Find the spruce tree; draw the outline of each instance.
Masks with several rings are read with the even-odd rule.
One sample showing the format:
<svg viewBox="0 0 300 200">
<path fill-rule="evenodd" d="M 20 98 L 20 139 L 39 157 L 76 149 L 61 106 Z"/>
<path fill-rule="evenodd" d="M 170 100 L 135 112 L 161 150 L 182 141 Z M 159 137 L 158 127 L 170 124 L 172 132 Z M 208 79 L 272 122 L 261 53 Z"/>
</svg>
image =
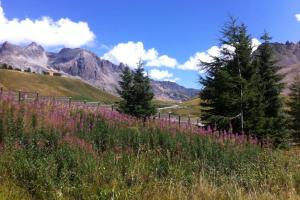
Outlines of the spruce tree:
<svg viewBox="0 0 300 200">
<path fill-rule="evenodd" d="M 152 103 L 154 96 L 148 75 L 145 75 L 144 72 L 143 63 L 140 61 L 137 68 L 134 72 L 133 83 L 133 99 L 134 105 L 133 112 L 132 114 L 137 117 L 144 118 L 148 117 L 156 113 L 156 109 L 154 105 Z"/>
<path fill-rule="evenodd" d="M 287 104 L 289 109 L 288 112 L 290 116 L 290 126 L 293 131 L 293 135 L 296 140 L 300 141 L 300 76 L 298 75 L 297 75 L 294 81 L 291 85 L 289 89 L 290 89 L 289 100 Z"/>
<path fill-rule="evenodd" d="M 137 69 L 132 72 L 127 66 L 121 75 L 121 81 L 119 82 L 120 88 L 118 91 L 119 94 L 122 99 L 119 103 L 119 109 L 120 111 L 133 116 L 146 119 L 148 117 L 156 113 L 156 109 L 152 103 L 152 100 L 154 96 L 151 86 L 149 77 L 144 75 L 144 69 L 141 60 L 138 64 Z"/>
<path fill-rule="evenodd" d="M 131 71 L 129 67 L 127 65 L 122 72 L 122 73 L 120 76 L 121 80 L 119 82 L 120 89 L 117 89 L 118 94 L 119 94 L 122 99 L 119 103 L 119 111 L 120 111 L 127 114 L 131 114 L 134 106 L 133 97 L 133 76 Z"/>
<path fill-rule="evenodd" d="M 283 113 L 282 106 L 282 101 L 280 97 L 283 88 L 282 79 L 283 77 L 277 72 L 281 69 L 276 65 L 276 60 L 274 59 L 273 52 L 270 42 L 272 39 L 266 31 L 261 38 L 263 42 L 258 49 L 254 54 L 254 60 L 253 64 L 256 66 L 260 79 L 257 83 L 259 86 L 259 92 L 261 93 L 262 99 L 263 109 L 265 121 L 262 132 L 260 135 L 259 139 L 269 137 L 277 144 L 284 142 L 286 136 L 285 117 Z"/>
<path fill-rule="evenodd" d="M 221 50 L 219 56 L 213 57 L 213 61 L 209 63 L 201 63 L 207 71 L 207 76 L 200 79 L 200 83 L 204 86 L 200 96 L 202 100 L 201 106 L 202 120 L 210 124 L 216 124 L 219 129 L 228 127 L 231 122 L 235 132 L 243 132 L 250 133 L 251 127 L 254 127 L 251 121 L 256 112 L 253 109 L 251 105 L 255 105 L 256 101 L 255 95 L 256 89 L 254 86 L 254 80 L 255 70 L 252 64 L 252 47 L 251 38 L 248 33 L 245 25 L 238 25 L 235 19 L 231 18 L 230 22 L 224 26 L 222 32 L 223 36 L 220 41 Z"/>
<path fill-rule="evenodd" d="M 277 72 L 281 69 L 276 64 L 276 60 L 274 59 L 273 52 L 272 48 L 270 44 L 271 38 L 266 31 L 260 39 L 264 42 L 260 46 L 255 56 L 256 62 L 258 66 L 258 72 L 261 78 L 261 82 L 260 83 L 262 87 L 263 91 L 264 100 L 265 108 L 265 114 L 267 118 L 275 118 L 279 116 L 282 107 L 282 103 L 280 97 L 280 93 L 282 92 L 283 86 L 281 82 L 283 77 Z"/>
</svg>

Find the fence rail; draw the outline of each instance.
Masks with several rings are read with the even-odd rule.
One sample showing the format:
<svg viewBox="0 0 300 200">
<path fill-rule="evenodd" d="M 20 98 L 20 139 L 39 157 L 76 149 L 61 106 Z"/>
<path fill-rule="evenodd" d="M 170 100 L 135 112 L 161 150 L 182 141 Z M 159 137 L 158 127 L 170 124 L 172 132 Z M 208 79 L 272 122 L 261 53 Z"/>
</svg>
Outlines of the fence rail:
<svg viewBox="0 0 300 200">
<path fill-rule="evenodd" d="M 102 103 L 99 101 L 92 101 L 90 102 L 86 100 L 75 100 L 71 98 L 73 97 L 59 96 L 41 96 L 38 92 L 18 91 L 4 91 L 2 87 L 0 89 L 0 99 L 4 96 L 8 96 L 13 97 L 14 101 L 18 102 L 19 104 L 24 103 L 32 103 L 41 101 L 46 102 L 50 102 L 56 104 L 68 104 L 69 107 L 93 108 L 102 108 L 111 109 L 112 111 L 116 110 L 116 106 L 113 104 L 106 104 Z M 192 125 L 200 127 L 205 127 L 201 123 L 199 119 L 195 119 L 190 117 L 191 116 L 185 117 L 183 117 L 179 115 L 173 115 L 170 113 L 161 113 L 159 112 L 155 115 L 154 115 L 150 117 L 157 120 L 161 120 L 168 121 L 174 123 L 178 123 L 179 125 L 184 124 Z"/>
</svg>

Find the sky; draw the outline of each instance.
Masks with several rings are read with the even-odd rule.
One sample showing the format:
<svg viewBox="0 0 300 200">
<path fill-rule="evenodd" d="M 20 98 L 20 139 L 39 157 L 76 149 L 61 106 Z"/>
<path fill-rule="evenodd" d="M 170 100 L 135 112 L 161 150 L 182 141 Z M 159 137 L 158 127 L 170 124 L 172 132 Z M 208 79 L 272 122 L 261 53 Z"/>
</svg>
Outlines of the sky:
<svg viewBox="0 0 300 200">
<path fill-rule="evenodd" d="M 176 82 L 181 85 L 192 88 L 200 88 L 198 81 L 200 76 L 203 72 L 198 64 L 200 60 L 209 61 L 210 56 L 218 53 L 220 30 L 230 14 L 236 17 L 241 21 L 246 24 L 253 39 L 253 46 L 260 44 L 258 39 L 265 29 L 272 35 L 274 42 L 284 42 L 289 41 L 296 42 L 300 41 L 300 0 L 208 0 L 88 0 L 2 0 L 0 10 L 0 42 L 8 41 L 16 44 L 25 45 L 33 41 L 42 45 L 49 51 L 57 51 L 64 47 L 76 48 L 81 47 L 95 52 L 99 57 L 109 60 L 115 64 L 124 63 L 134 69 L 139 59 L 144 61 L 146 70 L 151 78 L 158 80 L 167 80 Z"/>
</svg>

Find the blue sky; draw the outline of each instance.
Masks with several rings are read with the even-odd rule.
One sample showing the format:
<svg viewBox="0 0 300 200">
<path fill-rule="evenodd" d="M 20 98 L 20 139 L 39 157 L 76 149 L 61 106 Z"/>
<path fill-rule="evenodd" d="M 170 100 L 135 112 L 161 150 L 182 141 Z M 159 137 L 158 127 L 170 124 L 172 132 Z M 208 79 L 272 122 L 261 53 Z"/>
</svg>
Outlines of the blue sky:
<svg viewBox="0 0 300 200">
<path fill-rule="evenodd" d="M 199 74 L 197 68 L 190 66 L 195 63 L 195 59 L 207 56 L 207 50 L 215 53 L 213 46 L 218 45 L 219 30 L 227 19 L 229 14 L 234 15 L 247 25 L 253 38 L 258 38 L 265 28 L 273 37 L 274 41 L 279 42 L 292 41 L 297 43 L 300 39 L 300 16 L 298 21 L 296 15 L 300 13 L 300 2 L 296 0 L 250 0 L 246 1 L 236 0 L 229 0 L 225 1 L 217 0 L 202 1 L 198 0 L 89 0 L 69 0 L 2 0 L 3 15 L 6 20 L 0 20 L 0 41 L 9 40 L 16 43 L 27 43 L 31 38 L 24 38 L 26 34 L 36 35 L 37 41 L 43 44 L 47 49 L 56 50 L 63 46 L 75 47 L 79 46 L 92 50 L 98 55 L 115 62 L 127 62 L 132 65 L 138 57 L 142 57 L 148 63 L 146 68 L 153 77 L 163 80 L 171 80 L 187 87 L 199 88 L 198 80 Z M 1 23 L 7 23 L 12 30 L 26 30 L 13 37 L 9 32 L 5 37 L 8 28 L 4 28 Z M 39 22 L 43 22 L 51 28 L 44 35 L 40 31 L 42 26 Z M 55 31 L 58 26 L 61 30 L 61 40 L 57 40 Z M 60 19 L 68 18 L 68 20 L 60 23 Z M 31 24 L 21 20 L 27 19 Z M 42 19 L 43 15 L 48 18 Z M 15 23 L 12 18 L 16 18 Z M 187 63 L 191 57 L 191 62 Z"/>
</svg>

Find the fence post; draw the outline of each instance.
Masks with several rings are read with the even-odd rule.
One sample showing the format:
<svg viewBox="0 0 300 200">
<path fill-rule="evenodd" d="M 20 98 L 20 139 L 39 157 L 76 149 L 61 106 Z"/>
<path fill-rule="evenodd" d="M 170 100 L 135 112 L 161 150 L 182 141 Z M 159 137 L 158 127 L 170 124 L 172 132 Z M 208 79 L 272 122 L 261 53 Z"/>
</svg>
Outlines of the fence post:
<svg viewBox="0 0 300 200">
<path fill-rule="evenodd" d="M 181 124 L 181 116 L 179 114 L 178 118 L 179 128 Z"/>
<path fill-rule="evenodd" d="M 86 108 L 86 106 L 87 100 L 84 100 L 84 108 Z"/>
<path fill-rule="evenodd" d="M 190 125 L 191 124 L 190 115 L 189 113 L 188 118 L 188 125 Z"/>
<path fill-rule="evenodd" d="M 21 102 L 21 90 L 19 90 L 18 93 L 18 104 L 22 103 Z"/>
<path fill-rule="evenodd" d="M 168 119 L 170 124 L 171 118 L 171 112 L 168 113 Z"/>
<path fill-rule="evenodd" d="M 3 92 L 3 87 L 1 87 L 0 90 L 0 98 L 2 98 Z"/>
<path fill-rule="evenodd" d="M 36 99 L 35 99 L 37 103 L 39 100 L 39 94 L 40 93 L 36 92 Z"/>
<path fill-rule="evenodd" d="M 71 107 L 72 97 L 69 97 L 69 109 Z"/>
<path fill-rule="evenodd" d="M 114 105 L 113 103 L 111 107 L 112 111 L 114 111 Z"/>
</svg>

